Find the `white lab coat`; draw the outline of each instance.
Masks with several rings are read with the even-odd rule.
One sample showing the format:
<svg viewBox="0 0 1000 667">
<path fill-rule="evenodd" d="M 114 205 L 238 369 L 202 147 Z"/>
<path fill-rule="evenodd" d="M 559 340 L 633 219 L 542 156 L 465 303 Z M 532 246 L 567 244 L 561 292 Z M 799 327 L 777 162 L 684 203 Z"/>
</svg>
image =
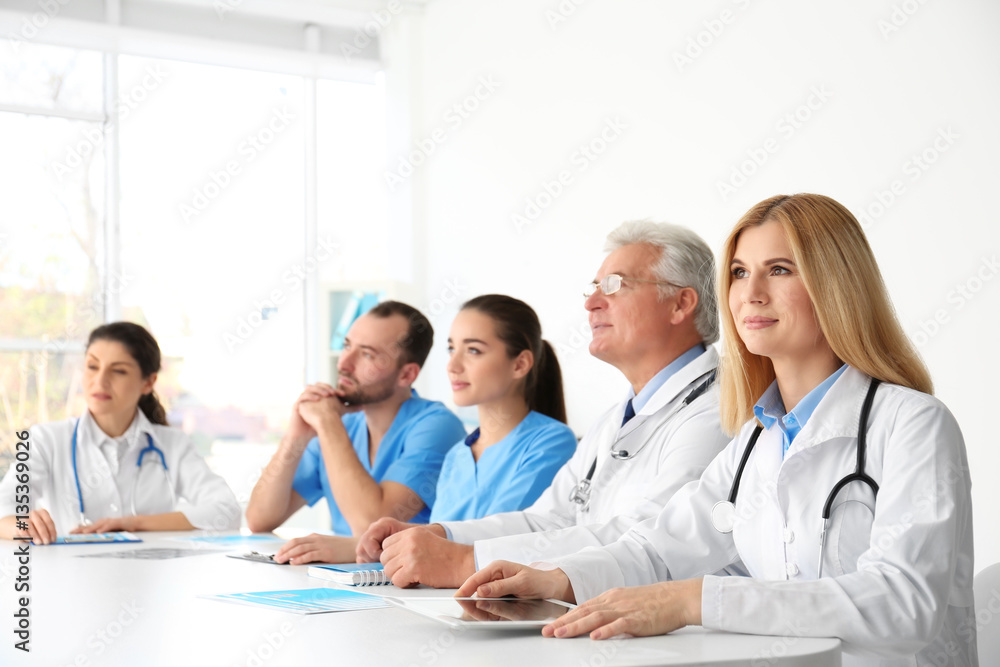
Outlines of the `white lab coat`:
<svg viewBox="0 0 1000 667">
<path fill-rule="evenodd" d="M 152 424 L 139 410 L 136 436 L 130 444 L 114 475 L 95 437 L 101 433 L 89 412 L 80 418 L 77 442 L 77 466 L 86 517 L 91 521 L 111 517 L 132 516 L 132 488 L 136 488 L 135 509 L 137 514 L 154 514 L 181 511 L 196 529 L 230 530 L 239 528 L 241 512 L 235 496 L 223 479 L 211 471 L 183 432 L 173 427 Z M 48 510 L 60 536 L 80 525 L 80 510 L 72 460 L 72 437 L 78 419 L 73 419 L 36 425 L 29 430 L 30 508 Z M 0 483 L 0 516 L 15 515 L 15 463 Z M 140 450 L 148 446 L 147 432 L 151 435 L 155 445 L 163 451 L 168 471 L 165 475 L 158 454 L 146 452 L 140 473 L 136 465 Z M 176 505 L 172 504 L 168 475 L 178 501 Z"/>
<path fill-rule="evenodd" d="M 621 426 L 626 400 L 605 412 L 582 439 L 573 457 L 557 472 L 550 487 L 527 510 L 499 514 L 474 520 L 443 523 L 454 541 L 475 545 L 476 562 L 481 566 L 498 559 L 527 563 L 577 552 L 584 547 L 611 543 L 636 523 L 656 515 L 671 496 L 686 483 L 698 477 L 728 441 L 721 429 L 718 408 L 718 391 L 713 387 L 664 423 L 664 421 L 700 382 L 699 378 L 718 367 L 718 355 L 711 347 L 674 374 L 625 426 Z M 592 480 L 590 505 L 586 511 L 569 497 L 580 480 L 584 479 L 596 456 L 598 463 Z M 617 441 L 615 448 L 638 452 L 633 459 L 621 461 L 611 458 L 612 443 Z M 640 451 L 639 443 L 648 441 Z"/>
<path fill-rule="evenodd" d="M 737 522 L 731 535 L 718 533 L 711 522 L 712 505 L 727 498 L 739 462 L 756 421 L 751 420 L 699 480 L 683 487 L 657 517 L 638 525 L 615 544 L 552 561 L 569 575 L 578 603 L 611 588 L 708 575 L 730 566 L 744 568 L 751 576 L 704 576 L 701 615 L 704 627 L 742 633 L 799 636 L 835 636 L 844 640 L 844 665 L 977 665 L 973 595 L 973 544 L 969 470 L 962 433 L 948 409 L 934 397 L 895 385 L 879 385 L 869 419 L 866 471 L 880 487 L 876 505 L 867 486 L 856 482 L 843 489 L 836 505 L 848 498 L 854 501 L 833 510 L 824 555 L 823 578 L 816 579 L 823 504 L 835 483 L 855 469 L 859 416 L 870 377 L 849 367 L 823 398 L 782 461 L 782 435 L 777 425 L 763 432 L 744 470 L 736 503 Z"/>
</svg>

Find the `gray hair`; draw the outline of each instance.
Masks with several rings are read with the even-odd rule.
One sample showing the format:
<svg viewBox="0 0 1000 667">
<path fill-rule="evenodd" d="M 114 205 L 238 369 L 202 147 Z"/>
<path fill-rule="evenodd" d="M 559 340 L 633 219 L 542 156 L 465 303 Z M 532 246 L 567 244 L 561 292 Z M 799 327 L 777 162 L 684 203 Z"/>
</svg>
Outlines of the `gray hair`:
<svg viewBox="0 0 1000 667">
<path fill-rule="evenodd" d="M 627 245 L 644 244 L 660 249 L 660 258 L 651 268 L 657 280 L 693 288 L 698 295 L 698 302 L 694 314 L 694 325 L 706 346 L 719 340 L 718 306 L 715 286 L 716 276 L 714 256 L 706 242 L 696 233 L 679 225 L 642 220 L 624 222 L 607 236 L 605 251 L 610 252 Z M 677 289 L 668 285 L 657 286 L 660 299 L 670 296 Z"/>
</svg>

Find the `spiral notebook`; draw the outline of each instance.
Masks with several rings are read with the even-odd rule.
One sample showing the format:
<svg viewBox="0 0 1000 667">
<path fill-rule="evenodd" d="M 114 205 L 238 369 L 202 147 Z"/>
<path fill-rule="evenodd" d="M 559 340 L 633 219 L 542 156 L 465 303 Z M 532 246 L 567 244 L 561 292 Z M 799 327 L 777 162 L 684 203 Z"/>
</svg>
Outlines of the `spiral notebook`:
<svg viewBox="0 0 1000 667">
<path fill-rule="evenodd" d="M 347 563 L 345 564 L 327 564 L 310 566 L 307 570 L 307 575 L 312 577 L 326 580 L 343 585 L 361 586 L 392 585 L 391 581 L 385 573 L 381 563 Z"/>
</svg>

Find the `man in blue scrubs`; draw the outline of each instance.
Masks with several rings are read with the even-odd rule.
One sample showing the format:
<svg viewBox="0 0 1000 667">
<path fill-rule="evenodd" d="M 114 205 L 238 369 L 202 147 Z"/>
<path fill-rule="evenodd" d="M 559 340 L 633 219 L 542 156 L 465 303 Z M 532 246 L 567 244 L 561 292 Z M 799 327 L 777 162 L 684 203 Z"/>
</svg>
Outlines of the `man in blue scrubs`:
<svg viewBox="0 0 1000 667">
<path fill-rule="evenodd" d="M 433 502 L 440 468 L 448 450 L 466 435 L 461 422 L 442 403 L 424 400 L 411 388 L 431 348 L 434 330 L 424 315 L 404 303 L 389 301 L 380 304 L 355 321 L 347 335 L 339 363 L 337 388 L 321 383 L 308 386 L 294 406 L 286 434 L 253 491 L 245 514 L 251 531 L 266 532 L 279 526 L 305 504 L 312 505 L 324 496 L 330 509 L 333 529 L 338 535 L 360 534 L 381 516 L 426 523 Z"/>
</svg>

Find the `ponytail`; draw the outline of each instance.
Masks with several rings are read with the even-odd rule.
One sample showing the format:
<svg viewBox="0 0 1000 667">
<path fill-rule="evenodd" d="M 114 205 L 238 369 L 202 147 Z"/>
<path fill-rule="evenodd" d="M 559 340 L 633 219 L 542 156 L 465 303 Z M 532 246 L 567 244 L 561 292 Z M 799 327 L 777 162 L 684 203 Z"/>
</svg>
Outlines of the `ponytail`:
<svg viewBox="0 0 1000 667">
<path fill-rule="evenodd" d="M 543 339 L 541 343 L 541 353 L 535 363 L 534 374 L 534 386 L 530 388 L 530 395 L 526 391 L 526 398 L 531 409 L 565 424 L 567 419 L 560 365 L 555 352 L 549 342 Z"/>
<path fill-rule="evenodd" d="M 167 425 L 166 413 L 155 392 L 155 390 L 142 396 L 137 404 L 139 408 L 150 422 L 154 424 Z"/>
</svg>

